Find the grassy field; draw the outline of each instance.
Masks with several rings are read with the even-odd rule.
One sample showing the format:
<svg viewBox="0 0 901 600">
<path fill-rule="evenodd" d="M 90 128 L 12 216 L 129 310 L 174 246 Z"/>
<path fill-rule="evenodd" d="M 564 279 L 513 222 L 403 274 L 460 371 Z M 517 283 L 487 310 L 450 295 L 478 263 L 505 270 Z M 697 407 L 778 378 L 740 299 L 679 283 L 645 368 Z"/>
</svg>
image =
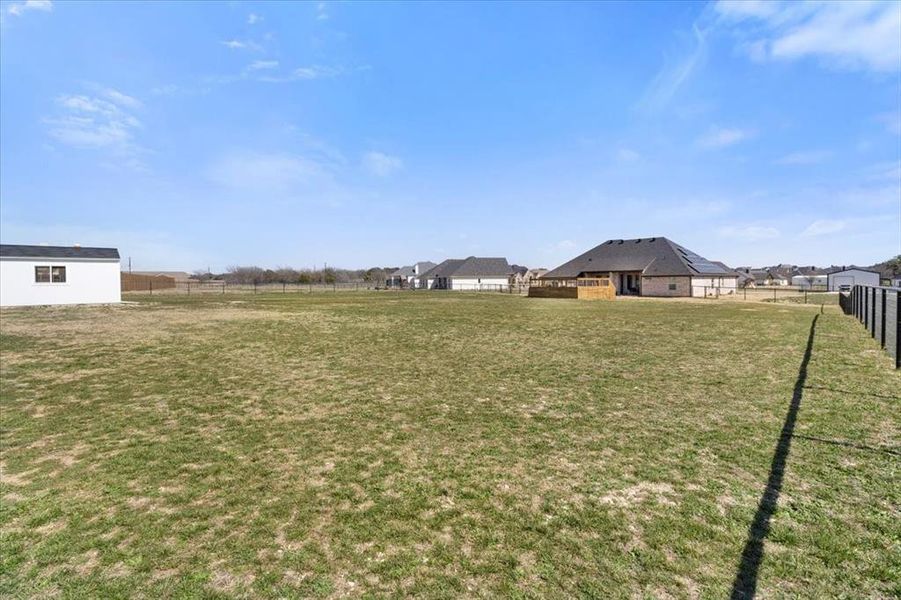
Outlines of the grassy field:
<svg viewBox="0 0 901 600">
<path fill-rule="evenodd" d="M 897 597 L 901 592 L 900 374 L 858 323 L 832 307 L 707 301 L 618 300 L 612 303 L 530 299 L 502 294 L 358 293 L 341 294 L 153 297 L 132 305 L 3 311 L 0 315 L 2 462 L 0 517 L 0 597 L 181 597 L 430 596 L 721 598 L 755 589 L 762 597 Z"/>
</svg>

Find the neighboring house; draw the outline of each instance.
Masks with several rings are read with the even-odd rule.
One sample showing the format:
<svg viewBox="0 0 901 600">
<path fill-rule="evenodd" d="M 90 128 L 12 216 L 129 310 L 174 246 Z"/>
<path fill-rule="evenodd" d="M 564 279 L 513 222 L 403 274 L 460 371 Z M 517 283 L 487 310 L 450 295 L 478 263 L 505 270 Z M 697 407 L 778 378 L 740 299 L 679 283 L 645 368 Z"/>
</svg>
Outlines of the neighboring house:
<svg viewBox="0 0 901 600">
<path fill-rule="evenodd" d="M 755 287 L 767 286 L 772 285 L 772 277 L 769 271 L 762 269 L 753 269 L 749 271 L 750 276 L 754 279 Z"/>
<path fill-rule="evenodd" d="M 617 290 L 617 295 L 632 295 L 680 297 L 733 294 L 736 288 L 737 274 L 704 258 L 664 237 L 625 240 L 609 240 L 545 274 L 541 280 L 569 280 L 588 277 L 609 278 Z"/>
<path fill-rule="evenodd" d="M 828 291 L 845 291 L 856 285 L 880 286 L 880 273 L 864 269 L 852 267 L 839 270 L 828 274 L 827 279 L 827 287 Z"/>
<path fill-rule="evenodd" d="M 468 290 L 502 290 L 508 286 L 511 268 L 505 258 L 471 256 L 465 259 L 448 259 L 422 274 L 418 279 L 418 287 L 429 289 Z"/>
<path fill-rule="evenodd" d="M 428 261 L 422 261 L 409 266 L 402 267 L 389 275 L 386 280 L 387 287 L 418 287 L 418 277 L 422 274 L 436 266 L 435 263 Z"/>
<path fill-rule="evenodd" d="M 827 271 L 813 266 L 807 267 L 797 267 L 793 272 L 791 279 L 791 285 L 802 288 L 823 287 L 827 286 Z"/>
<path fill-rule="evenodd" d="M 901 276 L 897 275 L 890 277 L 889 283 L 890 281 L 890 286 L 894 287 L 898 287 L 901 288 Z"/>
<path fill-rule="evenodd" d="M 110 303 L 120 302 L 120 258 L 117 248 L 99 248 L 75 246 L 62 247 L 54 246 L 0 244 L 0 306 L 56 305 L 69 304 Z"/>
<path fill-rule="evenodd" d="M 511 265 L 510 268 L 511 269 L 508 282 L 510 285 L 521 286 L 525 284 L 526 278 L 529 271 L 527 267 L 519 265 Z"/>
<path fill-rule="evenodd" d="M 735 269 L 737 276 L 737 288 L 750 288 L 756 286 L 756 282 L 755 278 L 751 273 L 751 269 L 746 267 L 743 267 Z M 715 263 L 719 265 L 723 263 Z"/>
<path fill-rule="evenodd" d="M 144 275 L 152 277 L 169 277 L 175 280 L 176 284 L 186 284 L 195 281 L 189 273 L 180 271 L 130 271 L 130 274 L 137 275 Z"/>
</svg>

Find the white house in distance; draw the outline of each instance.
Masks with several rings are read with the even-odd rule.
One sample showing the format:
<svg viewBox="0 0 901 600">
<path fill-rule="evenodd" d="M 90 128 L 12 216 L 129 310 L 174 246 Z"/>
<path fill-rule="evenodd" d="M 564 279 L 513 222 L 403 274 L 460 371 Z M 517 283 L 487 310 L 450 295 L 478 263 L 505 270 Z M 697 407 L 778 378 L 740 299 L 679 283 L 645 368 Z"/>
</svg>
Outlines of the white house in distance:
<svg viewBox="0 0 901 600">
<path fill-rule="evenodd" d="M 864 269 L 854 267 L 850 267 L 833 272 L 828 274 L 827 281 L 827 287 L 828 291 L 846 291 L 855 285 L 880 286 L 880 273 Z"/>
<path fill-rule="evenodd" d="M 121 301 L 120 258 L 118 249 L 74 246 L 56 246 L 0 244 L 0 306 L 57 305 L 99 303 L 116 303 Z"/>
<path fill-rule="evenodd" d="M 414 285 L 421 288 L 430 289 L 463 290 L 476 291 L 500 291 L 508 289 L 511 267 L 505 258 L 471 256 L 465 259 L 448 259 L 422 274 L 414 280 Z"/>
</svg>

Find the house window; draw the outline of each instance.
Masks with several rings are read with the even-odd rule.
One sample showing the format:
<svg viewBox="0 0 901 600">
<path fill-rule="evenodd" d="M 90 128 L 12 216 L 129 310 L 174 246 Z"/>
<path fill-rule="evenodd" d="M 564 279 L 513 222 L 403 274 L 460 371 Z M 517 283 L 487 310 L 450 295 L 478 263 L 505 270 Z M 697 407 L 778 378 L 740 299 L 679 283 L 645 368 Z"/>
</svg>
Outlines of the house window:
<svg viewBox="0 0 901 600">
<path fill-rule="evenodd" d="M 35 283 L 65 283 L 67 280 L 65 266 L 35 266 Z"/>
<path fill-rule="evenodd" d="M 675 291 L 677 288 L 677 284 L 673 283 L 671 283 L 668 285 L 668 289 L 671 291 Z"/>
</svg>

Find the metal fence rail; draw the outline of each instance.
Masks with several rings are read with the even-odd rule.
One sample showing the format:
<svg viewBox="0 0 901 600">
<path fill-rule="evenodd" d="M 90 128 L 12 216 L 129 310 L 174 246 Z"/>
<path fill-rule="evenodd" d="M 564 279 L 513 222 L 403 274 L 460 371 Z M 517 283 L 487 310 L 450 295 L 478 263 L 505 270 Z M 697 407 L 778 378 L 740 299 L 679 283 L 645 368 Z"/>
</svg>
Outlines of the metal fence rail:
<svg viewBox="0 0 901 600">
<path fill-rule="evenodd" d="M 854 316 L 864 325 L 870 334 L 889 354 L 894 360 L 896 369 L 901 367 L 901 351 L 899 351 L 899 341 L 901 341 L 901 321 L 899 317 L 901 305 L 901 288 L 855 285 L 849 294 L 843 292 L 840 297 L 840 305 L 845 313 Z"/>
</svg>

